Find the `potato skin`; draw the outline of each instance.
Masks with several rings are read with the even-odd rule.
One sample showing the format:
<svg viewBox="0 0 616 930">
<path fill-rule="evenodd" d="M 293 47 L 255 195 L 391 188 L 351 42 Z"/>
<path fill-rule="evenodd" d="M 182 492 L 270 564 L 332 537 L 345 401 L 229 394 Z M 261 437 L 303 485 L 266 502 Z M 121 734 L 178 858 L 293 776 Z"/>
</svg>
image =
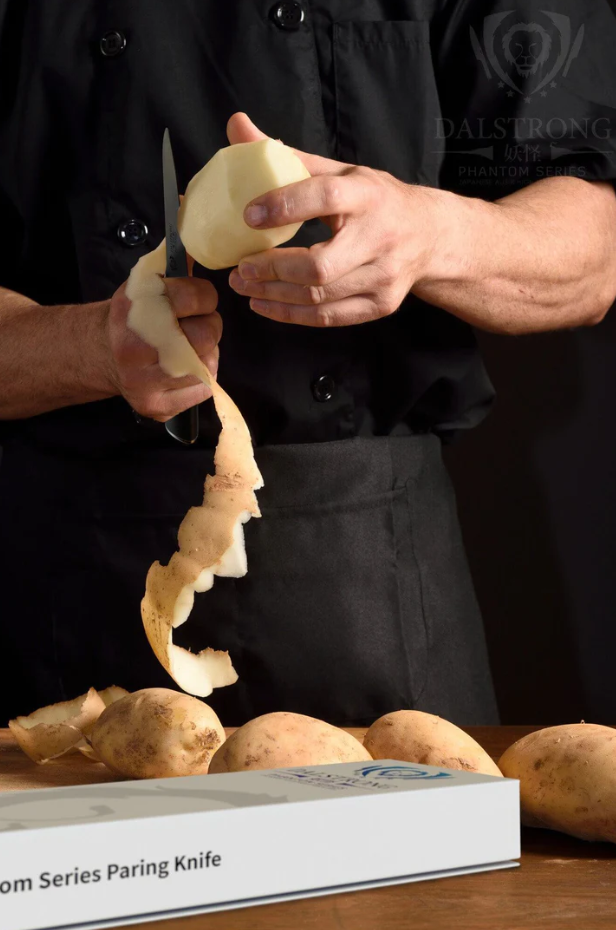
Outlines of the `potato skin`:
<svg viewBox="0 0 616 930">
<path fill-rule="evenodd" d="M 616 730 L 610 727 L 583 723 L 546 728 L 527 735 L 510 747 L 498 762 L 506 777 L 520 779 L 522 820 L 525 826 L 546 828 L 566 833 L 584 840 L 616 842 Z"/>
<path fill-rule="evenodd" d="M 210 774 L 311 765 L 319 765 L 343 762 L 368 761 L 372 758 L 359 741 L 345 731 L 312 717 L 288 712 L 278 712 L 264 715 L 251 720 L 231 735 L 215 754 L 210 765 Z"/>
<path fill-rule="evenodd" d="M 445 719 L 424 712 L 409 710 L 401 710 L 383 716 L 373 723 L 365 736 L 364 745 L 375 759 L 390 759 L 497 776 L 502 774 L 498 767 L 478 743 L 462 730 Z"/>
<path fill-rule="evenodd" d="M 96 722 L 91 737 L 92 746 L 99 759 L 115 773 L 127 778 L 153 778 L 181 776 L 207 773 L 212 756 L 225 739 L 225 732 L 215 712 L 200 700 L 186 694 L 163 688 L 154 688 L 137 691 L 109 705 Z"/>
</svg>

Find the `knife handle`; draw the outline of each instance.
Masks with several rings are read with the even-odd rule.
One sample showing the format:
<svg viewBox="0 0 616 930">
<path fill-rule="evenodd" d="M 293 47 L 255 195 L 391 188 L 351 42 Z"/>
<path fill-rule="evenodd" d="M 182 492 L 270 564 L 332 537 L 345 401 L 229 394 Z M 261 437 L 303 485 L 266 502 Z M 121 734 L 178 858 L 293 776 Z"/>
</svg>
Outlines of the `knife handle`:
<svg viewBox="0 0 616 930">
<path fill-rule="evenodd" d="M 177 415 L 165 423 L 166 429 L 170 436 L 182 443 L 188 445 L 194 444 L 198 437 L 199 433 L 199 410 L 198 406 L 194 406 Z"/>
</svg>

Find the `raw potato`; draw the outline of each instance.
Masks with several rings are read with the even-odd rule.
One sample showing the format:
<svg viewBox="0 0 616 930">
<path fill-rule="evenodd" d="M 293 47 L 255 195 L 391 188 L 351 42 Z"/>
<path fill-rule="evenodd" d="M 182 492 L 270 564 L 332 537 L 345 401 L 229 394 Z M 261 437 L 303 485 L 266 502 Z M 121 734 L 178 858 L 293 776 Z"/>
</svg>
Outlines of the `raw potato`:
<svg viewBox="0 0 616 930">
<path fill-rule="evenodd" d="M 293 713 L 280 712 L 263 715 L 250 721 L 236 731 L 216 753 L 210 766 L 210 774 L 261 769 L 268 769 L 350 762 L 369 761 L 371 757 L 358 740 L 344 731 L 315 718 Z"/>
<path fill-rule="evenodd" d="M 98 717 L 105 709 L 104 701 L 95 689 L 91 688 L 87 693 L 72 700 L 51 705 L 37 710 L 28 716 L 21 716 L 9 721 L 9 728 L 22 750 L 35 762 L 44 763 L 76 748 L 82 740 L 82 736 L 89 733 Z"/>
<path fill-rule="evenodd" d="M 156 778 L 182 776 L 207 773 L 212 756 L 225 739 L 225 732 L 216 714 L 208 705 L 188 695 L 162 688 L 153 688 L 135 692 L 113 703 L 101 714 L 92 731 L 91 743 L 97 757 L 113 772 L 126 778 Z"/>
<path fill-rule="evenodd" d="M 181 239 L 189 254 L 207 269 L 220 269 L 236 265 L 246 256 L 284 243 L 297 233 L 301 223 L 273 229 L 259 230 L 248 227 L 243 218 L 243 212 L 248 203 L 262 194 L 309 177 L 309 173 L 297 155 L 281 142 L 271 139 L 237 144 L 220 149 L 189 183 L 178 217 L 178 227 Z"/>
<path fill-rule="evenodd" d="M 375 759 L 389 759 L 498 776 L 502 774 L 498 767 L 478 743 L 462 730 L 443 718 L 419 711 L 402 710 L 382 716 L 369 729 L 364 740 L 364 745 Z"/>
<path fill-rule="evenodd" d="M 584 840 L 616 842 L 616 730 L 610 727 L 583 723 L 546 728 L 529 734 L 511 746 L 501 757 L 499 764 L 506 777 L 520 779 L 522 822 L 528 827 L 542 827 L 566 833 Z"/>
</svg>

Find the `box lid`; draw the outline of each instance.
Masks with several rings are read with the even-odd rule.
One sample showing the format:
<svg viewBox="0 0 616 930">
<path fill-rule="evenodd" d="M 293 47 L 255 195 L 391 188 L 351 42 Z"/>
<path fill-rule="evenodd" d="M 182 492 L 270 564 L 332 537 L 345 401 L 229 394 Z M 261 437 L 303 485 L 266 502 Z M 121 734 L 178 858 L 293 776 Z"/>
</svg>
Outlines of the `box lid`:
<svg viewBox="0 0 616 930">
<path fill-rule="evenodd" d="M 388 760 L 366 763 L 348 763 L 319 766 L 121 782 L 0 793 L 0 833 L 59 826 L 247 808 L 358 796 L 373 796 L 385 793 L 427 791 L 487 785 L 508 781 L 497 777 Z"/>
</svg>

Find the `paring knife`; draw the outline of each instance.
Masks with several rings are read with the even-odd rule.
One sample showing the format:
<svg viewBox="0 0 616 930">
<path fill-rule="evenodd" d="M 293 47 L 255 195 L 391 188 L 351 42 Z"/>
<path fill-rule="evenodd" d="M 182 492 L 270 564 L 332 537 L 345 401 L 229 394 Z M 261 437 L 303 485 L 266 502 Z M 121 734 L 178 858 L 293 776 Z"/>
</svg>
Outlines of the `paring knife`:
<svg viewBox="0 0 616 930">
<path fill-rule="evenodd" d="M 169 130 L 165 129 L 163 140 L 162 155 L 166 244 L 166 277 L 188 277 L 187 255 L 177 230 L 177 216 L 180 203 L 179 199 L 176 173 L 170 139 Z M 199 408 L 195 406 L 170 419 L 165 425 L 167 432 L 176 440 L 190 446 L 197 440 L 199 433 Z"/>
</svg>

